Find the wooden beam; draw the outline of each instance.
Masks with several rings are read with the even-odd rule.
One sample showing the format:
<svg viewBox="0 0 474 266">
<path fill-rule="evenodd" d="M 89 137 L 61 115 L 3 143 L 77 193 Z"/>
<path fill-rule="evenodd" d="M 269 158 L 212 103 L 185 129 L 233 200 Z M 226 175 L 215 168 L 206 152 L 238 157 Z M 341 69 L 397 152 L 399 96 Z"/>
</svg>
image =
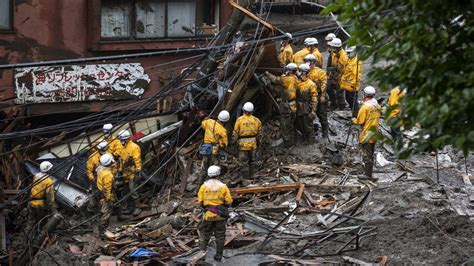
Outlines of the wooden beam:
<svg viewBox="0 0 474 266">
<path fill-rule="evenodd" d="M 260 23 L 266 27 L 274 32 L 275 30 L 275 29 L 272 25 L 256 15 L 245 8 L 236 3 L 232 0 L 229 1 L 232 6 L 245 14 L 254 20 Z"/>
<path fill-rule="evenodd" d="M 264 186 L 249 187 L 243 188 L 235 188 L 231 189 L 231 194 L 235 195 L 252 194 L 268 192 L 272 192 L 289 191 L 293 190 L 300 189 L 301 183 L 291 183 L 287 184 L 283 184 Z"/>
<path fill-rule="evenodd" d="M 300 184 L 300 186 L 297 193 L 296 197 L 296 201 L 298 202 L 300 201 L 302 196 L 304 192 L 305 184 Z"/>
</svg>

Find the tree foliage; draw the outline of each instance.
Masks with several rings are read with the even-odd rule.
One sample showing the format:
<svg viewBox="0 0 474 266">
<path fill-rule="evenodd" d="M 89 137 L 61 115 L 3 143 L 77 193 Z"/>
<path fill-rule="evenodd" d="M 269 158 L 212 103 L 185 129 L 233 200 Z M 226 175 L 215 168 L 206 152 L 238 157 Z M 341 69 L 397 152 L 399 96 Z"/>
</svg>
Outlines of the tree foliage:
<svg viewBox="0 0 474 266">
<path fill-rule="evenodd" d="M 394 123 L 403 123 L 404 129 L 420 128 L 408 142 L 410 147 L 402 152 L 402 157 L 414 152 L 438 149 L 451 144 L 456 150 L 462 150 L 465 154 L 474 147 L 474 90 L 473 86 L 474 76 L 474 34 L 473 21 L 474 1 L 465 0 L 437 1 L 411 0 L 407 1 L 373 0 L 360 1 L 354 0 L 336 0 L 334 4 L 327 7 L 323 13 L 335 12 L 352 35 L 347 44 L 359 46 L 359 52 L 363 59 L 371 57 L 375 65 L 369 73 L 369 79 L 385 91 L 397 85 L 407 88 L 408 92 L 401 105 L 402 109 L 400 119 Z"/>
</svg>

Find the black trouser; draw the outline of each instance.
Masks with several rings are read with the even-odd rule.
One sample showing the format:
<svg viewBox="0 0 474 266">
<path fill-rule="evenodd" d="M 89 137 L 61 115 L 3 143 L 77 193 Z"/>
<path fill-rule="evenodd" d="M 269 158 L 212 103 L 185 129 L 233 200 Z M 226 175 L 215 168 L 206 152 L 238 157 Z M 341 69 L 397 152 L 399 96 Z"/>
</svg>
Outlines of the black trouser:
<svg viewBox="0 0 474 266">
<path fill-rule="evenodd" d="M 362 143 L 361 146 L 362 146 L 363 156 L 364 170 L 364 174 L 369 177 L 372 177 L 373 171 L 374 159 L 375 143 Z"/>
<path fill-rule="evenodd" d="M 239 161 L 238 162 L 242 178 L 246 179 L 250 179 L 252 175 L 253 169 L 253 162 L 254 158 L 255 150 L 239 150 L 238 157 Z"/>
<path fill-rule="evenodd" d="M 328 80 L 327 89 L 327 93 L 328 93 L 331 104 L 332 109 L 342 109 L 345 107 L 345 103 L 344 90 L 340 88 L 339 84 L 335 82 L 329 82 Z"/>
<path fill-rule="evenodd" d="M 294 113 L 288 113 L 286 114 L 282 114 L 280 118 L 280 128 L 285 145 L 285 146 L 289 147 L 294 145 L 296 140 L 297 133 L 295 128 L 296 122 L 295 124 L 296 114 Z"/>
<path fill-rule="evenodd" d="M 222 258 L 223 254 L 223 250 L 225 241 L 226 224 L 226 220 L 216 221 L 207 221 L 203 220 L 199 223 L 198 228 L 200 232 L 200 250 L 207 251 L 207 245 L 212 235 L 214 235 L 216 240 L 216 257 Z"/>
<path fill-rule="evenodd" d="M 304 137 L 306 143 L 311 144 L 315 143 L 315 133 L 313 124 L 313 120 L 310 114 L 299 114 L 297 118 L 298 123 L 300 130 L 301 130 Z"/>
<path fill-rule="evenodd" d="M 358 96 L 358 92 L 354 91 L 355 92 L 350 92 L 345 90 L 345 97 L 348 104 L 352 111 L 352 116 L 356 118 L 359 110 Z"/>
<path fill-rule="evenodd" d="M 327 105 L 328 105 L 327 101 L 325 102 L 320 102 L 318 105 L 318 107 L 316 113 L 318 117 L 319 121 L 321 125 L 322 136 L 323 138 L 327 138 L 328 136 L 328 132 L 329 126 L 327 114 Z"/>
<path fill-rule="evenodd" d="M 198 191 L 200 187 L 204 182 L 207 178 L 207 171 L 210 166 L 216 164 L 218 164 L 218 155 L 203 155 L 202 166 L 201 170 L 199 174 L 198 189 L 197 187 Z"/>
</svg>

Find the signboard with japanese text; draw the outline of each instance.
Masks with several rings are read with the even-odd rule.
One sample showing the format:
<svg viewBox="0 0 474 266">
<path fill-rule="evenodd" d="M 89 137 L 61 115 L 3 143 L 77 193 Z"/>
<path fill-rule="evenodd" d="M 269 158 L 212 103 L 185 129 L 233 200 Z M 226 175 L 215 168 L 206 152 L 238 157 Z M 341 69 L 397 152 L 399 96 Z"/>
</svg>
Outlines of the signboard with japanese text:
<svg viewBox="0 0 474 266">
<path fill-rule="evenodd" d="M 32 67 L 15 69 L 16 104 L 33 103 L 75 102 L 84 101 L 96 101 L 140 98 L 151 81 L 149 77 L 145 72 L 143 67 L 138 63 L 132 63 L 128 64 L 109 64 L 39 67 Z"/>
</svg>

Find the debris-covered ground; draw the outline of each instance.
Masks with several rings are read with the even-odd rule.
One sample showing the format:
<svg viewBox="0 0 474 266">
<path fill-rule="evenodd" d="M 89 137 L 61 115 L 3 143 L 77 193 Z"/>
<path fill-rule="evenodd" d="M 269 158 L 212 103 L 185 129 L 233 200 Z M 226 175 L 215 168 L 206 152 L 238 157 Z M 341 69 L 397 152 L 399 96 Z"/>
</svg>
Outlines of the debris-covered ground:
<svg viewBox="0 0 474 266">
<path fill-rule="evenodd" d="M 448 152 L 439 154 L 439 186 L 435 165 L 435 156 L 430 154 L 418 155 L 407 161 L 397 161 L 379 144 L 377 151 L 377 164 L 375 171 L 379 180 L 376 184 L 367 181 L 359 182 L 355 175 L 360 172 L 360 153 L 356 145 L 357 138 L 350 137 L 347 148 L 341 147 L 347 136 L 348 111 L 337 111 L 330 114 L 331 127 L 334 134 L 330 137 L 331 143 L 322 141 L 310 146 L 300 143 L 292 148 L 270 147 L 280 136 L 275 131 L 278 121 L 269 121 L 265 127 L 267 147 L 260 152 L 256 165 L 260 168 L 252 180 L 243 181 L 245 186 L 236 184 L 236 162 L 229 157 L 227 161 L 227 173 L 222 179 L 230 185 L 234 198 L 232 213 L 229 220 L 223 264 L 232 265 L 268 263 L 278 261 L 303 263 L 375 261 L 378 257 L 380 262 L 396 263 L 461 264 L 468 261 L 474 252 L 472 217 L 474 210 L 469 208 L 470 189 L 464 177 L 464 158 Z M 120 260 L 127 263 L 138 259 L 144 263 L 155 261 L 162 262 L 187 263 L 205 260 L 210 263 L 215 263 L 212 258 L 214 249 L 210 248 L 206 258 L 196 257 L 198 240 L 197 224 L 201 210 L 196 205 L 196 177 L 200 164 L 199 158 L 194 154 L 186 191 L 181 196 L 178 185 L 169 187 L 155 196 L 143 195 L 139 212 L 134 218 L 131 214 L 128 221 L 118 222 L 114 216 L 111 225 L 102 240 L 96 233 L 95 220 L 84 223 L 84 215 L 63 212 L 64 220 L 34 259 L 35 265 L 48 265 L 57 264 L 79 265 L 94 261 L 109 261 Z M 18 234 L 16 240 L 18 250 L 22 250 L 23 236 Z M 148 256 L 141 255 L 133 256 L 139 248 L 152 253 Z M 344 161 L 344 165 L 335 165 L 338 161 L 339 156 Z"/>
</svg>

